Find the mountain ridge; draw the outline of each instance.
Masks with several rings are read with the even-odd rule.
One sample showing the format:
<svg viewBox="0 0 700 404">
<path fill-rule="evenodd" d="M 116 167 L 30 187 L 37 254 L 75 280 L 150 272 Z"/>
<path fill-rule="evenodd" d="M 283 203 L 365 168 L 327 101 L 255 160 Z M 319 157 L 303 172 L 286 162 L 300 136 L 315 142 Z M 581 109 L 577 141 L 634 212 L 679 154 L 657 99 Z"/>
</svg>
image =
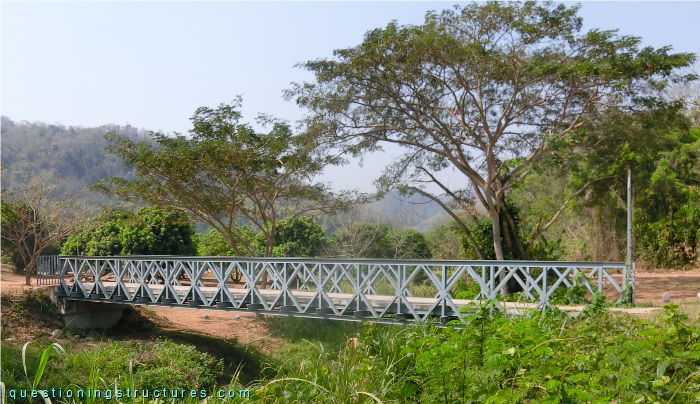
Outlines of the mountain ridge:
<svg viewBox="0 0 700 404">
<path fill-rule="evenodd" d="M 148 139 L 148 131 L 127 125 L 104 125 L 96 127 L 68 126 L 40 122 L 14 121 L 3 115 L 0 120 L 2 147 L 0 155 L 2 168 L 2 191 L 10 191 L 27 183 L 29 179 L 39 177 L 49 182 L 59 180 L 59 193 L 64 194 L 73 194 L 80 193 L 81 197 L 94 211 L 104 206 L 114 206 L 124 204 L 115 198 L 90 191 L 86 188 L 106 177 L 114 176 L 127 177 L 134 175 L 133 170 L 127 169 L 118 158 L 104 149 L 107 143 L 103 136 L 109 132 L 115 132 L 137 140 Z M 445 219 L 446 215 L 435 202 L 424 203 L 426 199 L 418 195 L 404 196 L 393 190 L 379 200 L 358 207 L 358 218 L 375 218 L 400 226 L 425 231 L 437 222 Z"/>
</svg>

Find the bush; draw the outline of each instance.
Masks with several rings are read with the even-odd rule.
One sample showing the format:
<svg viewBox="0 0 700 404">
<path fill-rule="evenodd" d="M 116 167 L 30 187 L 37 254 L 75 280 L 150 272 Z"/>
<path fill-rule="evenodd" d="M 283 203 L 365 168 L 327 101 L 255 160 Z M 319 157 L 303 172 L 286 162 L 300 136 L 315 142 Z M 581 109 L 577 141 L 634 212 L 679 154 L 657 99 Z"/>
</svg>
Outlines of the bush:
<svg viewBox="0 0 700 404">
<path fill-rule="evenodd" d="M 315 257 L 319 255 L 324 238 L 324 233 L 320 225 L 313 218 L 306 216 L 296 217 L 292 216 L 284 219 L 280 219 L 276 221 L 276 232 L 274 241 L 275 245 L 271 255 L 278 257 Z M 256 238 L 258 249 L 264 253 L 267 238 L 261 231 Z"/>
<path fill-rule="evenodd" d="M 338 229 L 331 235 L 325 247 L 325 255 L 332 256 L 362 258 L 426 259 L 433 257 L 429 244 L 422 233 L 409 229 L 393 228 L 381 223 L 361 222 L 354 222 Z"/>
<path fill-rule="evenodd" d="M 193 240 L 193 229 L 186 215 L 177 211 L 152 207 L 143 207 L 135 212 L 120 210 L 106 210 L 97 215 L 95 219 L 95 225 L 77 234 L 69 236 L 62 246 L 61 253 L 67 255 L 109 256 L 118 255 L 192 255 L 196 252 Z"/>
<path fill-rule="evenodd" d="M 700 359 L 700 328 L 690 323 L 675 305 L 666 306 L 664 316 L 657 322 L 608 313 L 599 302 L 592 302 L 590 312 L 596 314 L 574 319 L 557 312 L 539 316 L 490 317 L 488 307 L 484 306 L 455 327 L 437 328 L 430 326 L 405 327 L 366 325 L 359 339 L 357 350 L 349 347 L 336 354 L 311 345 L 303 364 L 281 369 L 278 379 L 262 384 L 256 395 L 266 402 L 282 402 L 286 400 L 328 402 L 366 402 L 370 394 L 383 401 L 418 402 L 694 402 L 700 394 L 700 376 L 697 372 Z"/>
<path fill-rule="evenodd" d="M 236 255 L 231 247 L 221 234 L 215 229 L 211 229 L 205 233 L 198 233 L 194 235 L 194 239 L 196 247 L 197 255 L 202 256 L 232 256 Z M 239 230 L 245 235 L 246 241 L 239 246 L 239 255 L 244 256 L 254 256 L 258 255 L 258 249 L 255 243 L 255 232 L 247 226 L 241 226 Z"/>
</svg>

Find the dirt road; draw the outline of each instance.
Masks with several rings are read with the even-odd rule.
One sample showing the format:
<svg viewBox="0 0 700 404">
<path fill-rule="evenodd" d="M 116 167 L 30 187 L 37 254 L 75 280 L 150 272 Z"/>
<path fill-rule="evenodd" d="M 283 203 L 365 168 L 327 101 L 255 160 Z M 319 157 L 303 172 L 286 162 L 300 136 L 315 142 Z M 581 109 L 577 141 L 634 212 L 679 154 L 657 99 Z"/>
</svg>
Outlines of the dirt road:
<svg viewBox="0 0 700 404">
<path fill-rule="evenodd" d="M 670 295 L 672 300 L 691 298 L 697 298 L 697 293 L 700 293 L 700 268 L 685 271 L 659 272 L 641 272 L 636 275 L 636 300 L 652 303 L 660 303 L 661 296 L 667 291 Z"/>
</svg>

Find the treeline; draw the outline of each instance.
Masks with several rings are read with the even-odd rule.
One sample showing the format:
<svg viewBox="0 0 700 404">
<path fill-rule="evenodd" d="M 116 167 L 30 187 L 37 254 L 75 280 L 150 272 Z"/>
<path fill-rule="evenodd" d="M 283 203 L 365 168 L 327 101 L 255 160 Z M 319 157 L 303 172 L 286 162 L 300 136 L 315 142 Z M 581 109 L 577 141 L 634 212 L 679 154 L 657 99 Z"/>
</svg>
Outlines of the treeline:
<svg viewBox="0 0 700 404">
<path fill-rule="evenodd" d="M 688 267 L 698 263 L 700 232 L 700 193 L 698 186 L 700 159 L 700 129 L 680 114 L 671 122 L 663 122 L 659 116 L 648 116 L 630 127 L 646 136 L 618 137 L 618 141 L 638 138 L 637 143 L 624 145 L 633 157 L 634 221 L 635 256 L 638 262 L 653 267 Z M 488 216 L 476 209 L 460 213 L 482 254 L 478 254 L 460 227 L 451 219 L 433 225 L 424 233 L 408 229 L 385 224 L 362 220 L 363 205 L 356 208 L 354 218 L 324 215 L 314 218 L 304 216 L 277 219 L 277 231 L 272 256 L 309 257 L 321 256 L 387 258 L 494 259 L 492 225 Z M 146 206 L 137 211 L 108 208 L 95 214 L 90 223 L 99 223 L 50 247 L 46 253 L 93 255 L 148 254 L 198 255 L 236 255 L 217 230 L 195 233 L 190 218 L 182 214 Z M 625 215 L 624 165 L 619 163 L 610 169 L 619 171 L 570 201 L 556 222 L 529 245 L 530 257 L 534 259 L 597 260 L 624 260 L 625 238 Z M 35 124 L 16 124 L 3 117 L 3 166 L 3 189 L 22 185 L 14 181 L 25 174 L 18 170 L 25 158 L 35 158 L 37 164 L 30 166 L 52 173 L 51 156 L 56 156 L 56 162 L 67 158 L 73 166 L 55 165 L 68 184 L 73 180 L 84 190 L 90 178 L 101 179 L 104 174 L 117 172 L 128 176 L 128 170 L 113 156 L 102 149 L 104 141 L 99 128 L 86 130 Z M 532 172 L 510 197 L 508 208 L 524 235 L 534 232 L 538 224 L 537 219 L 554 211 L 570 187 L 571 173 L 558 171 L 556 165 L 543 165 L 541 169 Z M 249 240 L 239 255 L 264 256 L 264 236 L 249 227 L 238 226 Z M 11 243 L 3 243 L 4 255 L 21 270 L 23 265 Z M 78 150 L 93 150 L 81 160 L 71 160 L 70 156 Z M 389 205 L 401 196 L 394 192 L 379 204 Z M 37 142 L 34 151 L 29 146 L 33 137 L 45 137 L 48 143 Z M 375 207 L 376 219 L 387 221 L 388 217 Z M 610 154 L 619 153 L 623 145 L 610 145 Z M 431 217 L 436 215 L 436 203 L 429 207 Z M 517 256 L 506 248 L 506 260 Z M 132 128 L 129 136 L 140 137 L 139 133 Z M 90 154 L 101 157 L 90 164 Z M 608 131 L 623 131 L 620 124 Z M 422 199 L 415 195 L 410 200 L 418 203 Z M 18 136 L 20 130 L 29 136 Z M 97 194 L 97 198 L 111 198 Z"/>
<path fill-rule="evenodd" d="M 144 207 L 135 211 L 108 209 L 98 213 L 91 221 L 91 225 L 79 232 L 68 236 L 60 247 L 61 254 L 95 256 L 134 255 L 175 255 L 232 256 L 236 255 L 230 246 L 217 230 L 211 229 L 206 232 L 195 233 L 187 216 L 176 210 Z M 345 224 L 327 235 L 315 219 L 308 216 L 286 217 L 277 220 L 274 249 L 271 255 L 277 257 L 355 257 L 374 258 L 427 259 L 432 258 L 431 248 L 423 234 L 414 230 L 388 226 L 384 224 L 356 221 Z M 247 226 L 240 226 L 241 233 L 247 236 L 247 249 L 241 251 L 243 256 L 264 256 L 267 239 L 264 233 L 255 231 Z"/>
<path fill-rule="evenodd" d="M 61 197 L 68 195 L 86 202 L 91 211 L 96 212 L 105 207 L 116 207 L 123 204 L 113 196 L 91 191 L 88 187 L 110 176 L 129 177 L 134 175 L 133 170 L 126 167 L 118 157 L 104 149 L 110 143 L 104 138 L 106 133 L 114 132 L 135 140 L 151 138 L 147 132 L 130 126 L 106 125 L 95 127 L 74 127 L 38 122 L 14 121 L 3 115 L 2 120 L 2 190 L 13 191 L 26 185 L 32 179 L 42 178 L 46 183 L 59 182 L 55 192 Z M 445 216 L 437 204 L 424 202 L 420 197 L 403 196 L 396 192 L 390 192 L 379 199 L 362 206 L 363 216 L 379 217 L 388 222 L 399 222 L 408 227 L 426 230 Z M 332 228 L 339 226 L 337 218 L 321 217 L 320 221 Z"/>
</svg>

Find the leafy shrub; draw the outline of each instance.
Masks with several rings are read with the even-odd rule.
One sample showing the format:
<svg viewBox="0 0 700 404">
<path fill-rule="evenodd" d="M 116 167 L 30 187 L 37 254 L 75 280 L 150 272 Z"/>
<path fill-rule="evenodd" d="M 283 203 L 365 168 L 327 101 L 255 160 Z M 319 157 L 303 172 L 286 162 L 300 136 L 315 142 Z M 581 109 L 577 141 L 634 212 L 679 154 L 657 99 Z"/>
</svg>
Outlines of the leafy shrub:
<svg viewBox="0 0 700 404">
<path fill-rule="evenodd" d="M 331 402 L 366 402 L 372 396 L 383 401 L 420 402 L 692 402 L 700 396 L 700 328 L 690 323 L 675 305 L 667 305 L 664 316 L 657 322 L 606 312 L 601 297 L 594 297 L 587 315 L 574 319 L 556 311 L 546 315 L 512 317 L 492 316 L 486 304 L 463 321 L 443 329 L 430 326 L 403 327 L 367 325 L 358 339 L 357 352 L 349 347 L 337 354 L 327 352 L 320 346 L 311 346 L 303 363 L 282 368 L 276 380 L 262 383 L 256 395 L 266 402 L 300 401 Z"/>
<path fill-rule="evenodd" d="M 103 256 L 140 254 L 167 255 L 191 255 L 195 253 L 195 247 L 193 241 L 193 230 L 186 215 L 177 211 L 152 207 L 144 207 L 134 212 L 112 209 L 101 212 L 95 219 L 95 225 L 79 233 L 69 236 L 61 247 L 61 253 L 67 255 L 80 255 Z"/>
<path fill-rule="evenodd" d="M 313 218 L 306 216 L 297 217 L 293 216 L 286 218 L 277 220 L 275 224 L 276 230 L 272 255 L 278 257 L 314 257 L 319 255 L 324 239 L 324 233 L 320 225 Z M 260 231 L 256 239 L 259 250 L 264 251 L 266 243 L 266 236 Z"/>
<path fill-rule="evenodd" d="M 202 256 L 235 256 L 231 247 L 225 240 L 217 230 L 212 228 L 207 233 L 197 233 L 194 235 L 194 239 L 196 247 L 197 255 Z"/>
<path fill-rule="evenodd" d="M 196 247 L 197 255 L 202 256 L 232 256 L 236 255 L 231 247 L 221 234 L 215 229 L 211 229 L 207 232 L 194 234 L 194 238 Z M 255 241 L 255 232 L 250 228 L 246 226 L 242 226 L 238 229 L 246 236 L 246 242 L 238 246 L 239 250 L 239 255 L 246 256 L 254 256 L 259 254 Z"/>
</svg>

